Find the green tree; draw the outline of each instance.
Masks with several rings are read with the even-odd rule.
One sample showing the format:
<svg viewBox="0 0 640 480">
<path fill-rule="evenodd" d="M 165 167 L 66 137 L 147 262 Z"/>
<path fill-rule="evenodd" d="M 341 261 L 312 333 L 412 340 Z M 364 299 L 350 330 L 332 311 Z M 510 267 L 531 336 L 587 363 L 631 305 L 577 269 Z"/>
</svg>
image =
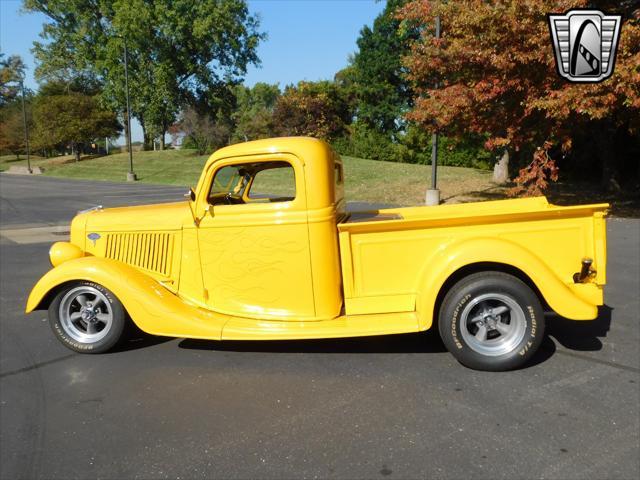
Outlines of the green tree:
<svg viewBox="0 0 640 480">
<path fill-rule="evenodd" d="M 388 0 L 384 9 L 374 21 L 372 29 L 368 26 L 363 27 L 357 40 L 358 50 L 352 58 L 349 75 L 356 88 L 356 111 L 357 121 L 368 128 L 393 137 L 405 127 L 404 115 L 411 107 L 412 93 L 405 75 L 405 70 L 402 63 L 402 57 L 409 53 L 410 40 L 416 38 L 415 30 L 407 27 L 396 16 L 397 10 L 405 4 L 407 0 Z"/>
<path fill-rule="evenodd" d="M 25 66 L 23 61 L 19 55 L 13 55 L 5 59 L 3 58 L 4 54 L 0 52 L 0 107 L 13 101 L 20 93 L 20 85 L 24 78 L 25 70 Z"/>
<path fill-rule="evenodd" d="M 72 93 L 79 93 L 90 96 L 100 96 L 102 86 L 94 78 L 88 77 L 78 76 L 67 80 L 59 80 L 61 79 L 47 81 L 40 84 L 38 89 L 37 96 L 38 98 L 47 96 L 62 95 L 66 95 Z"/>
<path fill-rule="evenodd" d="M 95 78 L 104 85 L 102 97 L 116 111 L 125 112 L 123 53 L 125 39 L 129 51 L 130 81 L 132 112 L 142 125 L 146 144 L 150 144 L 152 135 L 158 134 L 162 140 L 169 126 L 174 122 L 183 102 L 203 96 L 203 92 L 217 91 L 220 85 L 243 77 L 249 64 L 259 64 L 255 49 L 263 36 L 258 30 L 258 19 L 249 14 L 245 0 L 176 0 L 169 2 L 161 0 L 55 0 L 24 0 L 27 11 L 38 11 L 48 16 L 51 21 L 43 26 L 43 42 L 35 42 L 34 52 L 39 64 L 35 74 L 40 78 L 70 78 L 81 74 Z"/>
<path fill-rule="evenodd" d="M 287 86 L 282 96 L 278 98 L 274 111 L 274 120 L 279 135 L 306 135 L 329 140 L 337 138 L 345 134 L 347 126 L 351 122 L 352 114 L 349 108 L 349 103 L 344 93 L 336 83 L 328 81 L 311 82 L 301 81 L 295 86 Z"/>
<path fill-rule="evenodd" d="M 78 162 L 83 146 L 98 138 L 113 137 L 122 130 L 116 116 L 113 112 L 101 108 L 97 98 L 79 93 L 70 93 L 65 95 L 43 95 L 38 97 L 34 104 L 33 112 L 34 128 L 34 143 L 40 148 L 45 148 L 57 145 L 70 145 Z"/>
<path fill-rule="evenodd" d="M 245 141 L 271 137 L 275 135 L 276 130 L 273 116 L 273 112 L 277 101 L 281 94 L 278 84 L 274 85 L 258 82 L 251 88 L 242 85 L 238 85 L 235 92 L 236 96 L 236 108 L 232 116 L 235 124 L 235 129 L 233 135 L 233 141 Z"/>
</svg>

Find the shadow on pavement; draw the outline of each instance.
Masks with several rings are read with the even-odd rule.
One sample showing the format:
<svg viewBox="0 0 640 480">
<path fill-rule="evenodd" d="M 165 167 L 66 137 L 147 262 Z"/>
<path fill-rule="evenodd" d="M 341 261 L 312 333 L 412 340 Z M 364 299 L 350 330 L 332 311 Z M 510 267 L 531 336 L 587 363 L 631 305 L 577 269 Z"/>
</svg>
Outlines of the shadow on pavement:
<svg viewBox="0 0 640 480">
<path fill-rule="evenodd" d="M 175 340 L 173 337 L 156 336 L 148 334 L 140 330 L 134 325 L 132 323 L 127 325 L 124 335 L 124 339 L 121 341 L 112 349 L 107 353 L 116 353 L 145 348 Z"/>
<path fill-rule="evenodd" d="M 295 353 L 441 353 L 446 351 L 437 331 L 430 332 L 353 338 L 304 340 L 221 341 L 213 341 L 189 339 L 182 340 L 179 344 L 179 348 L 202 350 L 248 352 Z"/>
<path fill-rule="evenodd" d="M 284 353 L 365 353 L 444 353 L 446 350 L 436 329 L 425 332 L 366 337 L 327 339 L 300 340 L 220 341 L 215 340 L 183 339 L 178 344 L 179 348 L 191 350 Z M 591 321 L 576 321 L 553 315 L 547 317 L 546 334 L 540 348 L 533 357 L 523 368 L 529 368 L 544 362 L 556 353 L 556 346 L 551 336 L 567 349 L 581 351 L 595 351 L 603 349 L 601 338 L 605 338 L 609 330 L 613 309 L 607 305 L 600 307 L 598 319 Z M 158 337 L 150 335 L 133 328 L 126 340 L 111 352 L 120 352 L 148 347 L 174 340 L 170 337 Z"/>
<path fill-rule="evenodd" d="M 330 354 L 361 353 L 365 354 L 376 353 L 396 354 L 401 353 L 443 353 L 448 352 L 441 340 L 438 332 L 434 330 L 420 333 L 400 334 L 383 336 L 335 339 L 272 341 L 213 341 L 190 339 L 184 339 L 179 344 L 179 348 L 201 350 L 216 351 L 287 353 L 325 353 Z M 523 368 L 529 368 L 544 362 L 554 354 L 556 350 L 554 342 L 546 336 L 540 348 L 533 357 Z"/>
<path fill-rule="evenodd" d="M 613 309 L 605 304 L 604 306 L 599 307 L 599 314 L 596 320 L 590 321 L 576 321 L 557 316 L 547 317 L 547 334 L 553 337 L 564 347 L 568 349 L 580 351 L 597 351 L 603 349 L 603 344 L 600 338 L 605 338 L 610 328 Z"/>
<path fill-rule="evenodd" d="M 554 355 L 556 351 L 556 346 L 554 342 L 545 333 L 542 343 L 537 351 L 529 361 L 525 363 L 523 367 L 516 369 L 519 370 L 523 370 L 543 363 Z"/>
</svg>

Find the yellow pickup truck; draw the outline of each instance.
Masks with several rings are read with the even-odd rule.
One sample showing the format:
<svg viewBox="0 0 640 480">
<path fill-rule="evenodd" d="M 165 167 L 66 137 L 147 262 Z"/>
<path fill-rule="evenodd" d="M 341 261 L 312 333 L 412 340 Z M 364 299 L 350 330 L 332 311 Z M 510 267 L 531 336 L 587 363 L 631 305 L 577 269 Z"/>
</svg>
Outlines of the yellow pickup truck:
<svg viewBox="0 0 640 480">
<path fill-rule="evenodd" d="M 393 208 L 349 214 L 344 197 L 344 177 L 342 159 L 325 143 L 316 139 L 295 137 L 261 140 L 226 147 L 214 153 L 207 162 L 196 186 L 183 202 L 80 212 L 71 223 L 70 242 L 58 242 L 49 250 L 53 268 L 33 287 L 25 311 L 47 309 L 54 334 L 71 350 L 88 353 L 105 352 L 118 342 L 129 320 L 148 334 L 218 340 L 256 340 L 349 337 L 426 331 L 436 324 L 447 349 L 465 366 L 486 370 L 505 370 L 519 367 L 533 355 L 543 339 L 545 308 L 572 320 L 594 320 L 603 301 L 606 259 L 605 219 L 607 204 L 560 207 L 549 204 L 544 197 L 429 207 Z"/>
</svg>

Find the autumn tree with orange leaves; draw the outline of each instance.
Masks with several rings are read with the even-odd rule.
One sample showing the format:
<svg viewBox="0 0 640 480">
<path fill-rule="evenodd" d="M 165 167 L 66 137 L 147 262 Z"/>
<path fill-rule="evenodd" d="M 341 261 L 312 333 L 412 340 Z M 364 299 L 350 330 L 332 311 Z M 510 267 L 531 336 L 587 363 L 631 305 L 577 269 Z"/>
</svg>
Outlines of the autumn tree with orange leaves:
<svg viewBox="0 0 640 480">
<path fill-rule="evenodd" d="M 433 0 L 412 0 L 397 15 L 408 27 L 421 29 L 420 38 L 411 45 L 411 53 L 403 59 L 416 96 L 408 119 L 431 131 L 435 130 L 461 137 L 469 133 L 489 135 L 485 146 L 498 152 L 506 149 L 522 167 L 513 193 L 538 194 L 545 189 L 548 180 L 557 178 L 557 160 L 568 156 L 595 155 L 603 184 L 607 188 L 615 187 L 627 177 L 640 177 L 640 158 L 625 151 L 625 141 L 637 146 L 640 127 L 640 2 L 520 0 L 489 2 L 478 0 L 441 1 Z M 623 14 L 623 21 L 614 74 L 603 82 L 595 84 L 572 84 L 557 75 L 546 15 L 586 7 L 599 9 L 608 14 Z M 434 39 L 434 18 L 440 15 L 443 27 L 441 39 Z"/>
</svg>

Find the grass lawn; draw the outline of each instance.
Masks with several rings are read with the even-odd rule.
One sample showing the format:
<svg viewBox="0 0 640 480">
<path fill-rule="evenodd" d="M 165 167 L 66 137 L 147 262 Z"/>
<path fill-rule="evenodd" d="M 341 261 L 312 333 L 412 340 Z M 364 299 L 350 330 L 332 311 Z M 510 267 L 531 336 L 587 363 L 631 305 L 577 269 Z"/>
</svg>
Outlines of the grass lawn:
<svg viewBox="0 0 640 480">
<path fill-rule="evenodd" d="M 345 186 L 347 200 L 364 201 L 405 206 L 425 204 L 425 191 L 431 184 L 431 166 L 377 161 L 344 156 Z M 480 192 L 494 188 L 491 172 L 477 169 L 457 167 L 438 166 L 438 187 L 441 191 L 441 199 L 448 203 L 472 200 L 475 192 Z"/>
<path fill-rule="evenodd" d="M 363 201 L 407 206 L 412 205 L 424 204 L 425 191 L 431 180 L 431 166 L 376 161 L 352 157 L 344 157 L 346 197 L 351 201 Z M 168 150 L 160 151 L 134 152 L 134 169 L 141 183 L 180 185 L 195 185 L 209 155 L 199 156 L 188 150 Z M 34 157 L 31 165 L 38 165 L 44 168 L 44 174 L 58 177 L 118 181 L 125 181 L 128 168 L 128 155 L 124 153 L 82 160 L 76 163 L 72 157 L 57 157 L 50 159 Z M 494 186 L 491 182 L 491 172 L 475 169 L 441 166 L 438 170 L 438 184 L 441 191 L 441 198 L 447 202 L 456 202 L 472 199 L 474 193 L 490 190 Z M 26 160 L 16 161 L 14 157 L 0 157 L 0 170 L 4 170 L 13 165 L 26 165 Z"/>
</svg>

